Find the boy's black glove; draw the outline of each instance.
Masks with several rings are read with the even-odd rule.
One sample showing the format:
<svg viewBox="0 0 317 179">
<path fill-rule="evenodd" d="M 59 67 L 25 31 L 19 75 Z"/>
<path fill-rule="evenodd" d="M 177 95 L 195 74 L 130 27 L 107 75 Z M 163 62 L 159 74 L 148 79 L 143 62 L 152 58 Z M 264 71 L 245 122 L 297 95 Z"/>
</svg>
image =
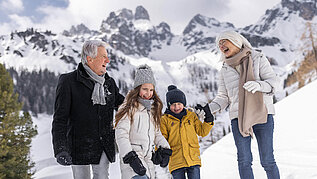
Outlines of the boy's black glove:
<svg viewBox="0 0 317 179">
<path fill-rule="evenodd" d="M 172 155 L 172 151 L 171 149 L 163 148 L 160 146 L 156 152 L 152 154 L 152 158 L 151 159 L 155 165 L 160 165 L 162 167 L 166 167 L 168 165 L 170 156 Z"/>
<path fill-rule="evenodd" d="M 199 104 L 198 103 L 195 107 L 196 110 L 204 110 L 205 114 L 205 118 L 204 121 L 207 122 L 212 122 L 213 124 L 214 120 L 214 117 L 210 110 L 209 106 L 207 103 L 204 107 Z"/>
<path fill-rule="evenodd" d="M 153 164 L 158 165 L 162 162 L 161 147 L 158 148 L 160 149 L 156 150 L 158 151 L 152 152 L 152 156 L 151 159 L 153 163 Z"/>
<path fill-rule="evenodd" d="M 146 169 L 143 165 L 141 161 L 135 151 L 131 151 L 123 157 L 123 163 L 128 164 L 129 164 L 131 168 L 132 168 L 134 172 L 141 176 L 145 175 L 146 171 Z"/>
<path fill-rule="evenodd" d="M 162 160 L 160 164 L 161 167 L 166 167 L 168 165 L 171 154 L 172 156 L 172 151 L 171 149 L 163 148 L 162 147 L 161 152 Z"/>
<path fill-rule="evenodd" d="M 61 152 L 56 155 L 56 159 L 58 163 L 65 166 L 70 165 L 72 165 L 72 158 L 68 152 L 64 151 L 62 152 Z"/>
</svg>

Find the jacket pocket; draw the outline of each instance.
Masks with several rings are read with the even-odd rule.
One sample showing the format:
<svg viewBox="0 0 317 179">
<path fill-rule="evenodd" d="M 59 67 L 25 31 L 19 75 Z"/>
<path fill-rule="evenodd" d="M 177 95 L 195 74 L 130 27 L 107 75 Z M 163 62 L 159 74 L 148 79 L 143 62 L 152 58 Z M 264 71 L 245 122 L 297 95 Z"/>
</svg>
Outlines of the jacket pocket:
<svg viewBox="0 0 317 179">
<path fill-rule="evenodd" d="M 184 158 L 182 150 L 182 146 L 180 145 L 176 145 L 178 146 L 171 146 L 172 152 L 172 156 L 171 156 L 169 165 L 171 166 L 175 166 L 179 165 L 183 166 L 184 165 L 183 163 L 184 159 L 182 158 Z"/>
<path fill-rule="evenodd" d="M 200 161 L 200 148 L 199 144 L 195 144 L 191 143 L 189 145 L 189 152 L 190 156 L 193 161 Z"/>
<path fill-rule="evenodd" d="M 132 150 L 136 152 L 137 153 L 142 153 L 143 151 L 143 146 L 141 144 L 131 143 Z"/>
</svg>

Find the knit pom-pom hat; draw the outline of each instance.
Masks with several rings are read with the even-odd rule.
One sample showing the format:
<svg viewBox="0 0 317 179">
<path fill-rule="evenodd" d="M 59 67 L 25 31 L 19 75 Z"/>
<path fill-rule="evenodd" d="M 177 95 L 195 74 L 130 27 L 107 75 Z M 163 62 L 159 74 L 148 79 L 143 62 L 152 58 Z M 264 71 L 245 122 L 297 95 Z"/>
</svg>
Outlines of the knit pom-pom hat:
<svg viewBox="0 0 317 179">
<path fill-rule="evenodd" d="M 148 65 L 144 64 L 145 65 L 141 65 L 136 69 L 134 83 L 133 87 L 135 88 L 141 85 L 146 83 L 150 83 L 154 85 L 154 86 L 156 85 L 156 81 L 155 81 L 152 69 Z"/>
<path fill-rule="evenodd" d="M 179 102 L 183 104 L 185 107 L 186 105 L 186 98 L 185 94 L 174 85 L 169 85 L 168 88 L 168 92 L 166 94 L 166 100 L 168 108 L 170 108 L 170 106 L 174 103 Z"/>
</svg>

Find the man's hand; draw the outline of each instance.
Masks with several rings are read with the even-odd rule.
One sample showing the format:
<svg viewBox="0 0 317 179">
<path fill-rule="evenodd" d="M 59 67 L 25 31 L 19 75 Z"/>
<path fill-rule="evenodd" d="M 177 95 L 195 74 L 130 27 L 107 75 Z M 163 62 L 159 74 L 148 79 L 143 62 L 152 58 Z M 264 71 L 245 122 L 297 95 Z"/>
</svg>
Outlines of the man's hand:
<svg viewBox="0 0 317 179">
<path fill-rule="evenodd" d="M 261 86 L 260 83 L 259 83 L 255 81 L 249 81 L 247 82 L 243 85 L 243 89 L 244 88 L 249 92 L 256 93 L 254 92 L 259 91 L 261 90 Z"/>
<path fill-rule="evenodd" d="M 72 165 L 72 158 L 69 154 L 68 152 L 63 151 L 56 155 L 56 159 L 58 163 L 65 166 L 70 165 Z"/>
</svg>

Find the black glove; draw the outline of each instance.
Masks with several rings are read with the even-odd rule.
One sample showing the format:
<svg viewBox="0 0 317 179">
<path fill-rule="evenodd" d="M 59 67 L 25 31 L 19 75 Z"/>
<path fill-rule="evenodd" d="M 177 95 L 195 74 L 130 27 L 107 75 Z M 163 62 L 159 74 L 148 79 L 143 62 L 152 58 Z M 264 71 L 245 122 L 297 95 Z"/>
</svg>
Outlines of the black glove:
<svg viewBox="0 0 317 179">
<path fill-rule="evenodd" d="M 62 152 L 61 152 L 56 155 L 56 159 L 58 163 L 65 166 L 70 165 L 72 165 L 72 158 L 68 152 L 64 151 Z"/>
<path fill-rule="evenodd" d="M 141 161 L 135 151 L 131 151 L 123 157 L 123 163 L 128 164 L 130 165 L 134 172 L 141 176 L 145 175 L 146 171 L 146 169 L 143 165 Z"/>
<path fill-rule="evenodd" d="M 158 165 L 162 162 L 161 147 L 159 147 L 159 148 L 156 152 L 152 152 L 152 156 L 151 159 L 153 163 L 153 164 Z"/>
<path fill-rule="evenodd" d="M 161 152 L 162 160 L 160 164 L 161 167 L 166 167 L 168 165 L 170 157 L 172 154 L 172 150 L 170 149 L 165 148 L 161 148 Z"/>
<path fill-rule="evenodd" d="M 204 121 L 207 122 L 212 122 L 213 124 L 214 120 L 214 117 L 210 110 L 209 105 L 207 104 L 203 107 L 199 104 L 198 103 L 195 107 L 196 111 L 197 109 L 202 110 L 204 110 L 205 114 L 205 117 Z"/>
</svg>

